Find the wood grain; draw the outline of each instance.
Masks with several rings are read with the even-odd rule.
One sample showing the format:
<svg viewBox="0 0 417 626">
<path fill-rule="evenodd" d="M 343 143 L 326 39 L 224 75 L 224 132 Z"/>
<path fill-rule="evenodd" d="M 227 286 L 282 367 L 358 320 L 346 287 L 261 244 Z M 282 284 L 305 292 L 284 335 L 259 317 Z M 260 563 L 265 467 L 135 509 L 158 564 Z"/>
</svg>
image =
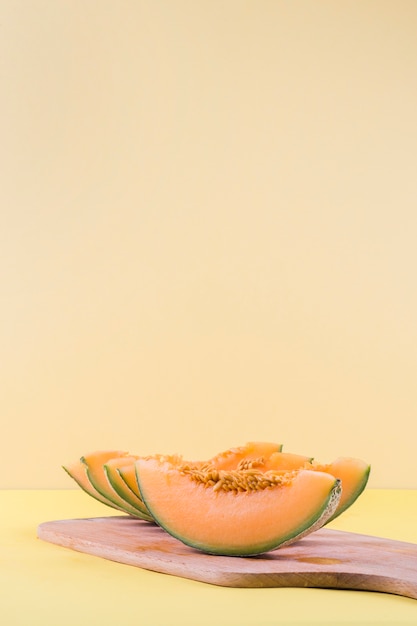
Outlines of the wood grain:
<svg viewBox="0 0 417 626">
<path fill-rule="evenodd" d="M 235 587 L 312 587 L 363 590 L 385 592 L 417 599 L 417 545 L 393 540 L 329 529 L 322 529 L 287 547 L 255 557 L 225 557 L 206 555 L 183 544 L 155 525 L 125 516 L 62 520 L 46 522 L 38 526 L 38 538 L 68 548 L 129 565 L 216 585 Z"/>
</svg>

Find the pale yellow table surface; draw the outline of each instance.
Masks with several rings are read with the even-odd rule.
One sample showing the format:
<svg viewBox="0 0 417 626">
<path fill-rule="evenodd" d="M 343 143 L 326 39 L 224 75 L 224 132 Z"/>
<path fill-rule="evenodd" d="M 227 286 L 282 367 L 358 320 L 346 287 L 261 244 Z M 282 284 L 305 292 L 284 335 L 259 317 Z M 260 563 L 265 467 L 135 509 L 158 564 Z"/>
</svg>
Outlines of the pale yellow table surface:
<svg viewBox="0 0 417 626">
<path fill-rule="evenodd" d="M 120 624 L 143 626 L 256 626 L 313 624 L 338 626 L 351 624 L 380 626 L 417 625 L 417 600 L 382 593 L 338 590 L 281 588 L 275 589 L 243 589 L 225 588 L 144 570 L 108 561 L 37 540 L 36 530 L 39 523 L 57 519 L 113 515 L 115 511 L 96 502 L 79 490 L 64 490 L 36 491 L 0 491 L 1 534 L 0 547 L 0 625 L 5 626 L 83 626 L 88 624 L 106 626 Z M 417 490 L 372 490 L 368 489 L 350 510 L 332 523 L 333 528 L 380 536 L 417 543 Z"/>
</svg>

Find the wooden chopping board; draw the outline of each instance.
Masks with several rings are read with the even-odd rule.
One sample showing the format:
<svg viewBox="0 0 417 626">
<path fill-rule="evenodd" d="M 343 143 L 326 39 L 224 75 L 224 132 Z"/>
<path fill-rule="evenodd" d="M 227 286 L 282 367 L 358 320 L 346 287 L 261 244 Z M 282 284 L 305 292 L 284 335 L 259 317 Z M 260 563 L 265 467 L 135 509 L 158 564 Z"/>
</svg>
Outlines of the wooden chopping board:
<svg viewBox="0 0 417 626">
<path fill-rule="evenodd" d="M 312 587 L 363 590 L 391 593 L 417 599 L 417 544 L 328 529 L 321 529 L 291 545 L 256 557 L 231 557 L 207 555 L 183 544 L 155 525 L 125 516 L 83 519 L 73 519 L 45 522 L 38 527 L 38 537 L 43 540 L 92 555 L 154 571 L 222 586 L 239 587 Z"/>
</svg>

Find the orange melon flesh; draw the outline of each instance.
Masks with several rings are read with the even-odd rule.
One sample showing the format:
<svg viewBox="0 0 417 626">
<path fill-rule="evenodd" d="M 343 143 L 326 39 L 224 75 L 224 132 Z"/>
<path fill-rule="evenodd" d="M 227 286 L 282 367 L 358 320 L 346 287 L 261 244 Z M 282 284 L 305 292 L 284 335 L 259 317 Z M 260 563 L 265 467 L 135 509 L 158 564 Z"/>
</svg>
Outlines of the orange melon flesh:
<svg viewBox="0 0 417 626">
<path fill-rule="evenodd" d="M 104 504 L 120 511 L 125 512 L 123 508 L 118 507 L 115 503 L 111 501 L 100 493 L 92 484 L 88 477 L 86 464 L 79 460 L 74 463 L 63 466 L 63 468 L 76 483 L 89 495 Z M 115 453 L 111 452 L 110 455 Z"/>
<path fill-rule="evenodd" d="M 138 509 L 134 507 L 121 497 L 115 490 L 110 483 L 104 469 L 104 465 L 109 462 L 112 458 L 116 458 L 120 459 L 125 458 L 127 463 L 134 461 L 136 457 L 130 457 L 127 452 L 117 452 L 112 455 L 108 452 L 98 451 L 82 457 L 81 460 L 86 466 L 86 474 L 91 484 L 104 498 L 113 503 L 116 507 L 132 516 L 139 517 L 138 513 Z"/>
<path fill-rule="evenodd" d="M 131 490 L 134 495 L 141 499 L 141 495 L 138 486 L 137 482 L 135 465 L 134 463 L 126 466 L 119 467 L 118 472 L 128 488 Z"/>
<path fill-rule="evenodd" d="M 134 469 L 134 461 L 139 457 L 133 456 L 125 457 L 111 459 L 104 464 L 104 470 L 109 482 L 113 488 L 124 501 L 134 507 L 137 511 L 137 516 L 147 521 L 153 521 L 153 519 L 147 510 L 139 495 L 137 495 L 131 490 L 129 488 L 121 476 L 119 470 L 123 467 L 130 467 Z"/>
<path fill-rule="evenodd" d="M 307 456 L 286 452 L 275 452 L 267 459 L 265 461 L 263 465 L 258 468 L 262 471 L 277 470 L 294 470 L 302 468 L 309 468 L 313 459 Z"/>
<path fill-rule="evenodd" d="M 138 498 L 142 499 L 137 482 L 137 478 L 135 465 L 134 463 L 128 465 L 119 467 L 118 472 L 123 480 L 127 486 Z M 152 458 L 157 459 L 162 462 L 162 461 L 166 461 L 175 465 L 183 462 L 182 456 L 174 454 L 172 455 L 153 455 L 150 457 L 136 457 L 137 459 L 142 458 Z"/>
<path fill-rule="evenodd" d="M 267 442 L 249 442 L 243 446 L 229 449 L 218 454 L 206 462 L 218 469 L 229 470 L 236 469 L 238 465 L 243 459 L 248 460 L 253 460 L 261 457 L 268 458 L 274 453 L 282 451 L 282 444 Z"/>
<path fill-rule="evenodd" d="M 341 457 L 328 464 L 323 464 L 313 463 L 313 469 L 317 471 L 328 473 L 341 480 L 342 488 L 342 492 L 339 504 L 333 515 L 329 518 L 328 523 L 338 516 L 354 503 L 364 490 L 368 481 L 370 473 L 370 465 L 364 461 L 360 459 L 345 457 Z"/>
<path fill-rule="evenodd" d="M 328 473 L 302 470 L 284 475 L 289 478 L 280 485 L 261 490 L 244 492 L 216 490 L 195 481 L 169 463 L 161 463 L 153 459 L 140 459 L 135 463 L 138 482 L 143 501 L 158 524 L 171 534 L 186 544 L 211 554 L 242 556 L 251 556 L 275 549 L 281 545 L 287 545 L 322 526 L 332 514 L 340 498 L 340 482 Z"/>
<path fill-rule="evenodd" d="M 313 460 L 313 458 L 291 453 L 275 452 L 262 464 L 255 467 L 261 471 L 276 470 L 293 470 L 301 468 L 319 471 L 326 472 L 341 480 L 342 484 L 342 493 L 338 507 L 327 523 L 333 520 L 353 504 L 365 488 L 369 478 L 370 470 L 370 465 L 363 460 L 347 457 L 340 457 L 331 463 L 325 464 L 321 464 Z"/>
</svg>

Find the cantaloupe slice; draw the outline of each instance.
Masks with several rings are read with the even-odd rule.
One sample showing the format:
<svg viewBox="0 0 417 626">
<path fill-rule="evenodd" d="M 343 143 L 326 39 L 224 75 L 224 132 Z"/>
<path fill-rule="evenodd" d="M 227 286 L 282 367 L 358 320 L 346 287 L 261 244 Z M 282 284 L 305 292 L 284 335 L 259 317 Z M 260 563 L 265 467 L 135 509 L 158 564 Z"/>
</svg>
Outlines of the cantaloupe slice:
<svg viewBox="0 0 417 626">
<path fill-rule="evenodd" d="M 139 488 L 143 500 L 156 522 L 169 533 L 186 544 L 205 552 L 218 555 L 249 556 L 263 553 L 293 542 L 321 527 L 333 513 L 340 499 L 340 482 L 329 473 L 305 470 L 292 472 L 258 473 L 252 470 L 213 470 L 205 472 L 198 469 L 190 469 L 154 459 L 138 459 L 135 463 Z"/>
<path fill-rule="evenodd" d="M 115 502 L 111 501 L 96 489 L 91 482 L 87 470 L 87 465 L 80 459 L 73 463 L 62 466 L 63 468 L 68 474 L 87 494 L 106 505 L 120 511 L 125 512 L 125 509 L 116 505 Z M 125 454 L 118 451 L 108 451 L 106 452 L 101 452 L 102 458 L 108 460 L 119 454 Z"/>
<path fill-rule="evenodd" d="M 132 505 L 118 494 L 109 481 L 104 468 L 105 464 L 109 462 L 112 458 L 117 458 L 121 467 L 124 459 L 128 465 L 135 461 L 137 457 L 133 457 L 126 452 L 119 452 L 117 456 L 109 458 L 109 452 L 97 451 L 82 457 L 81 460 L 86 466 L 86 474 L 91 484 L 102 496 L 122 510 L 130 515 L 141 518 L 144 512 Z"/>
<path fill-rule="evenodd" d="M 261 471 L 274 470 L 291 470 L 300 468 L 309 469 L 316 471 L 326 472 L 341 480 L 342 486 L 342 492 L 339 504 L 336 510 L 327 523 L 333 520 L 353 504 L 364 490 L 368 481 L 370 472 L 370 465 L 361 459 L 346 457 L 340 457 L 331 463 L 325 464 L 319 463 L 311 458 L 291 453 L 278 452 L 273 454 L 263 463 L 257 466 Z"/>
<path fill-rule="evenodd" d="M 326 472 L 341 480 L 342 488 L 342 492 L 340 501 L 334 513 L 329 519 L 327 523 L 329 523 L 342 513 L 354 503 L 365 489 L 369 478 L 371 468 L 369 464 L 360 459 L 345 457 L 340 457 L 331 463 L 327 464 L 313 463 L 312 465 L 315 471 Z"/>
<path fill-rule="evenodd" d="M 130 467 L 134 470 L 134 461 L 139 457 L 123 457 L 121 458 L 111 459 L 104 464 L 104 471 L 110 484 L 120 497 L 127 503 L 134 507 L 138 513 L 138 517 L 147 521 L 153 521 L 153 519 L 147 510 L 139 495 L 135 494 L 127 485 L 120 474 L 120 469 L 126 467 Z"/>
<path fill-rule="evenodd" d="M 250 442 L 243 446 L 230 448 L 207 461 L 185 463 L 180 455 L 154 455 L 150 457 L 140 457 L 116 450 L 94 452 L 69 465 L 63 466 L 65 470 L 85 492 L 99 501 L 117 510 L 153 522 L 151 513 L 143 502 L 137 480 L 135 461 L 140 458 L 155 459 L 161 463 L 167 462 L 173 465 L 181 465 L 189 470 L 207 471 L 214 468 L 220 471 L 229 471 L 239 469 L 255 469 L 260 472 L 279 472 L 300 469 L 311 470 L 328 474 L 341 480 L 342 492 L 338 505 L 326 522 L 329 523 L 353 504 L 365 488 L 369 478 L 370 466 L 362 460 L 346 457 L 339 458 L 331 463 L 321 464 L 304 455 L 282 452 L 281 444 L 266 442 Z"/>
</svg>

